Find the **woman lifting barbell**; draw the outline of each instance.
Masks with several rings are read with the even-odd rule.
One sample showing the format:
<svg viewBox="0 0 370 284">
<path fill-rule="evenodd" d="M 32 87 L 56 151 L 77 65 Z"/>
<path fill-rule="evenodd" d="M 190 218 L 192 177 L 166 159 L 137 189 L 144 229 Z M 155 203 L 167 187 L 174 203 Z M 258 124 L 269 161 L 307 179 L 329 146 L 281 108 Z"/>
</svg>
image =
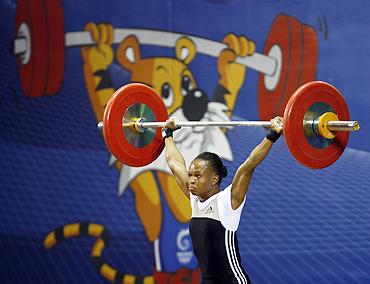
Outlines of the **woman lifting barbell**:
<svg viewBox="0 0 370 284">
<path fill-rule="evenodd" d="M 166 160 L 181 190 L 190 200 L 192 212 L 189 229 L 193 244 L 194 252 L 199 264 L 202 275 L 202 284 L 216 284 L 251 283 L 247 274 L 241 265 L 241 261 L 236 233 L 240 220 L 241 213 L 244 206 L 248 189 L 254 170 L 266 157 L 275 141 L 280 137 L 283 127 L 283 118 L 275 117 L 271 122 L 271 126 L 266 137 L 251 153 L 247 159 L 240 165 L 230 185 L 223 190 L 220 189 L 221 179 L 227 175 L 227 170 L 217 154 L 206 152 L 200 154 L 192 161 L 188 170 L 186 169 L 185 160 L 176 146 L 172 134 L 177 129 L 175 121 L 171 119 L 167 120 L 165 126 L 162 130 L 162 135 L 165 141 L 166 150 Z"/>
</svg>

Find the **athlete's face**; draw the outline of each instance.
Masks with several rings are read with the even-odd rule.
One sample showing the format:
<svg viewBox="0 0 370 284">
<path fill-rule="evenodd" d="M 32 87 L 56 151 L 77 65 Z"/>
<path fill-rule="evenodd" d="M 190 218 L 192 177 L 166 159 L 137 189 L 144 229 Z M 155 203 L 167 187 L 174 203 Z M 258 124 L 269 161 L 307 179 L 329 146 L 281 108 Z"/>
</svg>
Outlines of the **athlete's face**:
<svg viewBox="0 0 370 284">
<path fill-rule="evenodd" d="M 205 200 L 213 194 L 216 187 L 218 190 L 217 184 L 219 176 L 215 174 L 215 172 L 211 166 L 208 161 L 203 160 L 199 159 L 195 159 L 191 164 L 189 168 L 188 175 L 189 178 L 188 183 L 189 191 L 193 194 L 198 196 Z"/>
</svg>

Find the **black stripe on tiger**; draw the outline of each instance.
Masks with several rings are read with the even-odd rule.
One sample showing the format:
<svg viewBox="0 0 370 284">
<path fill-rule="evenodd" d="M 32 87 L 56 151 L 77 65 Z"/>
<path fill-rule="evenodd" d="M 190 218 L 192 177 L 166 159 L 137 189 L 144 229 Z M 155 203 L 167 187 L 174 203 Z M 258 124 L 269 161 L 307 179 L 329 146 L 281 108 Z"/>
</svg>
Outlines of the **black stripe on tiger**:
<svg viewBox="0 0 370 284">
<path fill-rule="evenodd" d="M 89 236 L 88 231 L 88 230 L 90 223 L 88 222 L 81 222 L 80 225 L 80 235 L 83 236 Z"/>
<path fill-rule="evenodd" d="M 142 276 L 136 276 L 135 283 L 136 284 L 143 284 L 144 281 L 144 277 Z"/>
<path fill-rule="evenodd" d="M 55 234 L 56 243 L 57 241 L 58 243 L 64 240 L 65 239 L 63 233 L 63 226 L 61 226 L 54 230 Z"/>
<path fill-rule="evenodd" d="M 93 266 L 99 273 L 101 269 L 101 268 L 105 262 L 104 261 L 102 258 L 103 257 L 93 257 L 91 258 Z"/>
<path fill-rule="evenodd" d="M 122 284 L 123 282 L 123 280 L 125 276 L 125 274 L 120 272 L 117 272 L 116 276 L 113 283 L 116 284 Z"/>
</svg>

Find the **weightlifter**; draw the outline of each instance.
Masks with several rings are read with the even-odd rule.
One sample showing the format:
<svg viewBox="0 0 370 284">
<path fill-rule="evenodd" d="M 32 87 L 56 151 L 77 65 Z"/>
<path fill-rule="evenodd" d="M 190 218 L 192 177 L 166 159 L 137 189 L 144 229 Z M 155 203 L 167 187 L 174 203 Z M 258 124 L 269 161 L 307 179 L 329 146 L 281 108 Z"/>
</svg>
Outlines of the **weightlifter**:
<svg viewBox="0 0 370 284">
<path fill-rule="evenodd" d="M 240 165 L 230 185 L 223 190 L 220 189 L 221 179 L 227 176 L 227 170 L 217 154 L 206 152 L 200 154 L 192 161 L 187 171 L 184 158 L 174 143 L 173 132 L 177 129 L 175 119 L 167 120 L 162 132 L 166 147 L 166 160 L 181 190 L 190 200 L 192 212 L 189 229 L 193 244 L 194 252 L 199 264 L 202 275 L 202 284 L 222 284 L 251 283 L 250 279 L 241 264 L 241 260 L 236 233 L 239 225 L 242 210 L 244 206 L 250 181 L 256 167 L 265 159 L 273 144 L 281 136 L 283 120 L 281 117 L 275 117 L 271 122 L 271 127 L 266 137 L 251 153 L 247 159 Z"/>
</svg>

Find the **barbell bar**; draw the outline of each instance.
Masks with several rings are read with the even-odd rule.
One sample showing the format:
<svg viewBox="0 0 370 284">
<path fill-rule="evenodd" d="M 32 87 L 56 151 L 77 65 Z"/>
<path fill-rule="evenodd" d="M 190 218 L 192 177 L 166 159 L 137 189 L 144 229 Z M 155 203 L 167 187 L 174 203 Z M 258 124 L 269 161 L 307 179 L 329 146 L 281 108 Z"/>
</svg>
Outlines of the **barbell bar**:
<svg viewBox="0 0 370 284">
<path fill-rule="evenodd" d="M 311 168 L 324 168 L 335 162 L 343 152 L 348 142 L 349 132 L 359 130 L 360 126 L 358 121 L 349 120 L 349 113 L 344 99 L 338 90 L 328 83 L 320 81 L 313 81 L 305 84 L 296 90 L 289 100 L 284 113 L 283 122 L 284 135 L 288 148 L 295 159 L 304 165 Z M 165 127 L 165 122 L 168 118 L 167 110 L 159 95 L 152 89 L 144 84 L 132 83 L 118 89 L 108 102 L 103 117 L 103 122 L 98 122 L 98 127 L 103 130 L 104 138 L 108 148 L 116 158 L 125 164 L 132 166 L 141 166 L 149 164 L 157 158 L 163 150 L 164 145 L 159 128 Z M 252 126 L 271 127 L 271 121 L 225 121 L 221 122 L 211 121 L 175 121 L 176 127 L 216 126 L 220 127 L 237 126 Z M 158 120 L 147 121 L 147 118 Z"/>
<path fill-rule="evenodd" d="M 328 121 L 327 124 L 327 129 L 330 131 L 358 131 L 360 128 L 360 124 L 357 122 L 359 121 Z"/>
<path fill-rule="evenodd" d="M 199 126 L 210 127 L 223 127 L 246 126 L 253 126 L 270 128 L 272 124 L 270 121 L 229 121 L 225 122 L 213 121 L 175 121 L 175 127 L 195 127 Z M 167 122 L 147 121 L 142 117 L 138 117 L 135 121 L 129 122 L 123 122 L 122 125 L 123 128 L 128 127 L 135 129 L 140 133 L 144 133 L 146 128 L 163 128 Z M 326 124 L 326 128 L 330 131 L 358 131 L 360 128 L 358 121 L 327 121 Z M 312 125 L 318 124 L 319 117 L 316 121 L 307 122 Z M 99 122 L 98 127 L 101 131 L 103 128 L 103 122 Z"/>
</svg>

